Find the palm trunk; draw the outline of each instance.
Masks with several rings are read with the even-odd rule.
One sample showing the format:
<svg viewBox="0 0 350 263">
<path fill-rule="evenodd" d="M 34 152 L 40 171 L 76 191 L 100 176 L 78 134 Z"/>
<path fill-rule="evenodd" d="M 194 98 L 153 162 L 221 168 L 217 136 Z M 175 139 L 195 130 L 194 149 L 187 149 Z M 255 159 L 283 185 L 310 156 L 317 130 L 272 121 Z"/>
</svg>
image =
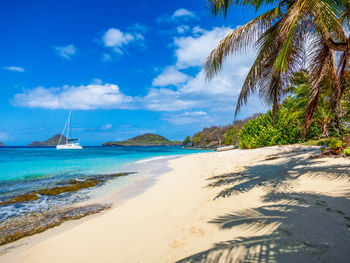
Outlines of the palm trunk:
<svg viewBox="0 0 350 263">
<path fill-rule="evenodd" d="M 322 126 L 322 131 L 323 129 L 322 136 L 324 138 L 328 137 L 328 122 L 325 122 Z"/>
</svg>

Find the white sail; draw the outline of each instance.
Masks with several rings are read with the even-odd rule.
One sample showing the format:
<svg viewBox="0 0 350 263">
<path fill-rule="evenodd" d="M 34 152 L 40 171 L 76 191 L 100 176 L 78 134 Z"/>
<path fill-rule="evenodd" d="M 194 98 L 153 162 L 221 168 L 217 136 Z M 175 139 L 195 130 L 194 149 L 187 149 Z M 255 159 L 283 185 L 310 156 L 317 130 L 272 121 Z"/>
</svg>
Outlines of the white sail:
<svg viewBox="0 0 350 263">
<path fill-rule="evenodd" d="M 80 149 L 84 148 L 78 143 L 79 142 L 73 143 L 73 141 L 78 141 L 78 139 L 69 139 L 69 135 L 71 127 L 71 110 L 70 110 L 68 119 L 67 120 L 62 132 L 61 135 L 60 139 L 56 147 L 56 149 L 61 150 L 73 150 Z M 66 130 L 66 140 L 65 144 L 61 144 L 62 139 L 64 135 L 64 134 Z"/>
</svg>

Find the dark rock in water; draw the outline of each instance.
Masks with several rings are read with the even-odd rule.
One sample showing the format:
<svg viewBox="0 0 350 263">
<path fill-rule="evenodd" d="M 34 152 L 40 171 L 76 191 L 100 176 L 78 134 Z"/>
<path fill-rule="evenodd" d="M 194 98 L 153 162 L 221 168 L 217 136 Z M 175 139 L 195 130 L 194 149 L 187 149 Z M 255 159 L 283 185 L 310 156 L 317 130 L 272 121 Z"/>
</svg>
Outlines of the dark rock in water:
<svg viewBox="0 0 350 263">
<path fill-rule="evenodd" d="M 126 176 L 132 173 L 117 173 L 115 174 L 97 175 L 82 181 L 75 180 L 71 180 L 67 182 L 63 185 L 50 188 L 42 189 L 32 192 L 16 196 L 10 199 L 6 200 L 0 202 L 0 207 L 6 205 L 17 203 L 32 201 L 39 199 L 41 194 L 41 196 L 53 196 L 58 195 L 64 193 L 76 192 L 80 190 L 96 186 L 110 179 L 123 176 Z"/>
<path fill-rule="evenodd" d="M 57 134 L 45 141 L 35 141 L 27 145 L 30 146 L 56 146 L 58 144 L 61 137 L 61 134 Z M 65 143 L 66 139 L 66 137 L 64 136 L 62 136 L 61 143 Z"/>
<path fill-rule="evenodd" d="M 49 211 L 44 213 L 38 213 L 27 216 L 25 216 L 6 222 L 0 223 L 0 245 L 4 245 L 15 241 L 25 237 L 40 233 L 48 229 L 59 225 L 66 221 L 79 219 L 88 215 L 94 214 L 110 208 L 112 206 L 109 204 L 93 204 L 85 206 L 77 207 L 72 207 Z"/>
</svg>

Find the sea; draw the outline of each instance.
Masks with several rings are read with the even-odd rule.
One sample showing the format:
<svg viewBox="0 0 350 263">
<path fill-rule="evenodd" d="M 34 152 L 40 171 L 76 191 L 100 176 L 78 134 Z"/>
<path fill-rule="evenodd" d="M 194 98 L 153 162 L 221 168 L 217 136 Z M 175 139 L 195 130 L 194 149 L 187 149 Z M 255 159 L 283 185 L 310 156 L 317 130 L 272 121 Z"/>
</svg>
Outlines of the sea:
<svg viewBox="0 0 350 263">
<path fill-rule="evenodd" d="M 53 147 L 0 147 L 0 203 L 42 189 L 48 189 L 61 186 L 72 180 L 79 182 L 103 175 L 116 174 L 126 172 L 130 175 L 113 178 L 108 183 L 108 188 L 105 183 L 89 188 L 73 192 L 68 192 L 53 196 L 39 195 L 37 200 L 15 202 L 10 204 L 0 205 L 0 222 L 5 220 L 24 215 L 48 210 L 54 207 L 60 207 L 81 202 L 112 191 L 124 190 L 139 177 L 156 170 L 158 164 L 170 159 L 177 158 L 183 155 L 204 152 L 203 150 L 187 149 L 180 146 L 116 146 L 114 147 L 85 147 L 81 150 L 57 150 Z"/>
</svg>

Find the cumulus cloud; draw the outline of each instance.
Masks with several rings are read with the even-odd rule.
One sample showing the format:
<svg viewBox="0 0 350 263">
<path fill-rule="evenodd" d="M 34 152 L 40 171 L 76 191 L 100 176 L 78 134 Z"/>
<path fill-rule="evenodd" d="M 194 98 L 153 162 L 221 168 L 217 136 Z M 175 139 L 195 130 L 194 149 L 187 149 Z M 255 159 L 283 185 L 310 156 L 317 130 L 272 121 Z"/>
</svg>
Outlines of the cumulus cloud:
<svg viewBox="0 0 350 263">
<path fill-rule="evenodd" d="M 185 17 L 189 17 L 196 18 L 196 17 L 195 13 L 186 9 L 182 8 L 177 10 L 173 13 L 172 18 Z"/>
<path fill-rule="evenodd" d="M 34 89 L 24 91 L 23 93 L 16 94 L 13 99 L 13 105 L 17 106 L 33 108 L 58 109 L 74 109 L 89 110 L 101 108 L 106 109 L 122 109 L 129 108 L 132 101 L 132 97 L 124 95 L 120 91 L 118 86 L 114 84 L 107 84 L 95 84 L 76 86 L 64 86 L 60 88 L 50 88 L 38 87 Z"/>
<path fill-rule="evenodd" d="M 184 8 L 181 8 L 177 10 L 171 15 L 167 14 L 160 16 L 157 20 L 158 23 L 167 22 L 171 22 L 176 23 L 180 21 L 186 21 L 198 19 L 198 17 L 195 12 L 188 10 Z"/>
<path fill-rule="evenodd" d="M 25 71 L 24 68 L 16 66 L 10 66 L 6 67 L 3 67 L 4 70 L 19 72 L 23 72 Z"/>
<path fill-rule="evenodd" d="M 217 124 L 220 120 L 224 123 L 233 119 L 233 113 L 238 96 L 246 75 L 252 64 L 256 55 L 254 50 L 248 50 L 243 54 L 233 56 L 225 62 L 221 71 L 213 80 L 207 82 L 201 71 L 205 59 L 210 52 L 231 29 L 226 27 L 218 27 L 211 30 L 205 30 L 197 27 L 192 29 L 192 35 L 185 37 L 176 37 L 172 46 L 174 50 L 174 63 L 166 66 L 162 72 L 153 79 L 152 86 L 145 96 L 130 97 L 122 93 L 116 84 L 103 84 L 101 80 L 86 86 L 66 86 L 59 88 L 46 88 L 40 87 L 15 95 L 13 101 L 14 105 L 26 107 L 37 107 L 51 109 L 69 108 L 74 109 L 95 109 L 99 108 L 122 109 L 137 109 L 168 112 L 165 118 L 174 123 L 185 123 L 191 121 L 201 120 L 207 123 L 213 118 Z M 245 112 L 263 112 L 267 109 L 257 100 L 254 100 L 253 106 L 246 108 Z M 125 45 L 126 41 L 111 40 L 110 45 Z"/>
<path fill-rule="evenodd" d="M 109 28 L 104 34 L 102 39 L 105 47 L 108 47 L 114 49 L 112 50 L 120 54 L 122 54 L 123 53 L 122 48 L 123 47 L 134 41 L 139 40 L 144 40 L 144 38 L 142 34 L 138 33 L 125 33 L 115 28 Z"/>
<path fill-rule="evenodd" d="M 146 96 L 139 99 L 140 103 L 145 109 L 155 111 L 177 111 L 199 107 L 204 104 L 199 99 L 194 100 L 188 99 L 183 98 L 181 92 L 165 88 L 161 88 L 157 89 L 155 88 L 151 88 Z"/>
<path fill-rule="evenodd" d="M 200 67 L 203 65 L 206 58 L 214 48 L 218 45 L 219 41 L 227 35 L 233 29 L 225 27 L 218 28 L 214 28 L 213 30 L 209 31 L 202 30 L 202 32 L 200 32 L 198 27 L 195 34 L 202 33 L 198 36 L 179 37 L 175 38 L 174 44 L 176 48 L 175 54 L 177 59 L 176 65 L 180 68 L 196 67 Z"/>
<path fill-rule="evenodd" d="M 58 55 L 62 57 L 67 59 L 71 59 L 72 56 L 76 55 L 77 51 L 77 48 L 72 44 L 70 44 L 66 46 L 59 46 L 55 47 L 55 49 Z"/>
<path fill-rule="evenodd" d="M 153 80 L 152 85 L 155 86 L 159 86 L 176 85 L 188 81 L 190 78 L 191 77 L 179 71 L 174 67 L 170 66 L 170 67 L 165 68 L 165 70 Z"/>
<path fill-rule="evenodd" d="M 232 28 L 222 27 L 213 28 L 212 30 L 205 30 L 197 27 L 192 30 L 193 32 L 191 36 L 174 38 L 174 53 L 176 61 L 174 65 L 170 65 L 159 75 L 153 80 L 153 84 L 157 84 L 160 79 L 165 85 L 160 89 L 153 88 L 149 94 L 153 94 L 147 102 L 148 108 L 155 110 L 187 111 L 190 109 L 205 109 L 212 112 L 231 112 L 231 119 L 238 96 L 244 80 L 255 58 L 255 51 L 249 50 L 244 54 L 234 56 L 225 62 L 221 71 L 215 78 L 210 81 L 206 80 L 201 70 L 207 55 L 216 47 L 220 40 L 233 30 Z M 181 82 L 176 78 L 172 78 L 173 74 L 168 74 L 170 69 L 174 72 L 180 72 L 184 70 L 192 72 L 196 72 L 194 75 L 183 78 Z M 167 85 L 174 85 L 177 89 L 163 87 Z M 259 112 L 259 105 L 254 109 Z"/>
<path fill-rule="evenodd" d="M 186 32 L 190 29 L 189 26 L 185 25 L 180 25 L 179 27 L 178 25 L 176 29 L 178 33 L 182 34 Z"/>
</svg>

